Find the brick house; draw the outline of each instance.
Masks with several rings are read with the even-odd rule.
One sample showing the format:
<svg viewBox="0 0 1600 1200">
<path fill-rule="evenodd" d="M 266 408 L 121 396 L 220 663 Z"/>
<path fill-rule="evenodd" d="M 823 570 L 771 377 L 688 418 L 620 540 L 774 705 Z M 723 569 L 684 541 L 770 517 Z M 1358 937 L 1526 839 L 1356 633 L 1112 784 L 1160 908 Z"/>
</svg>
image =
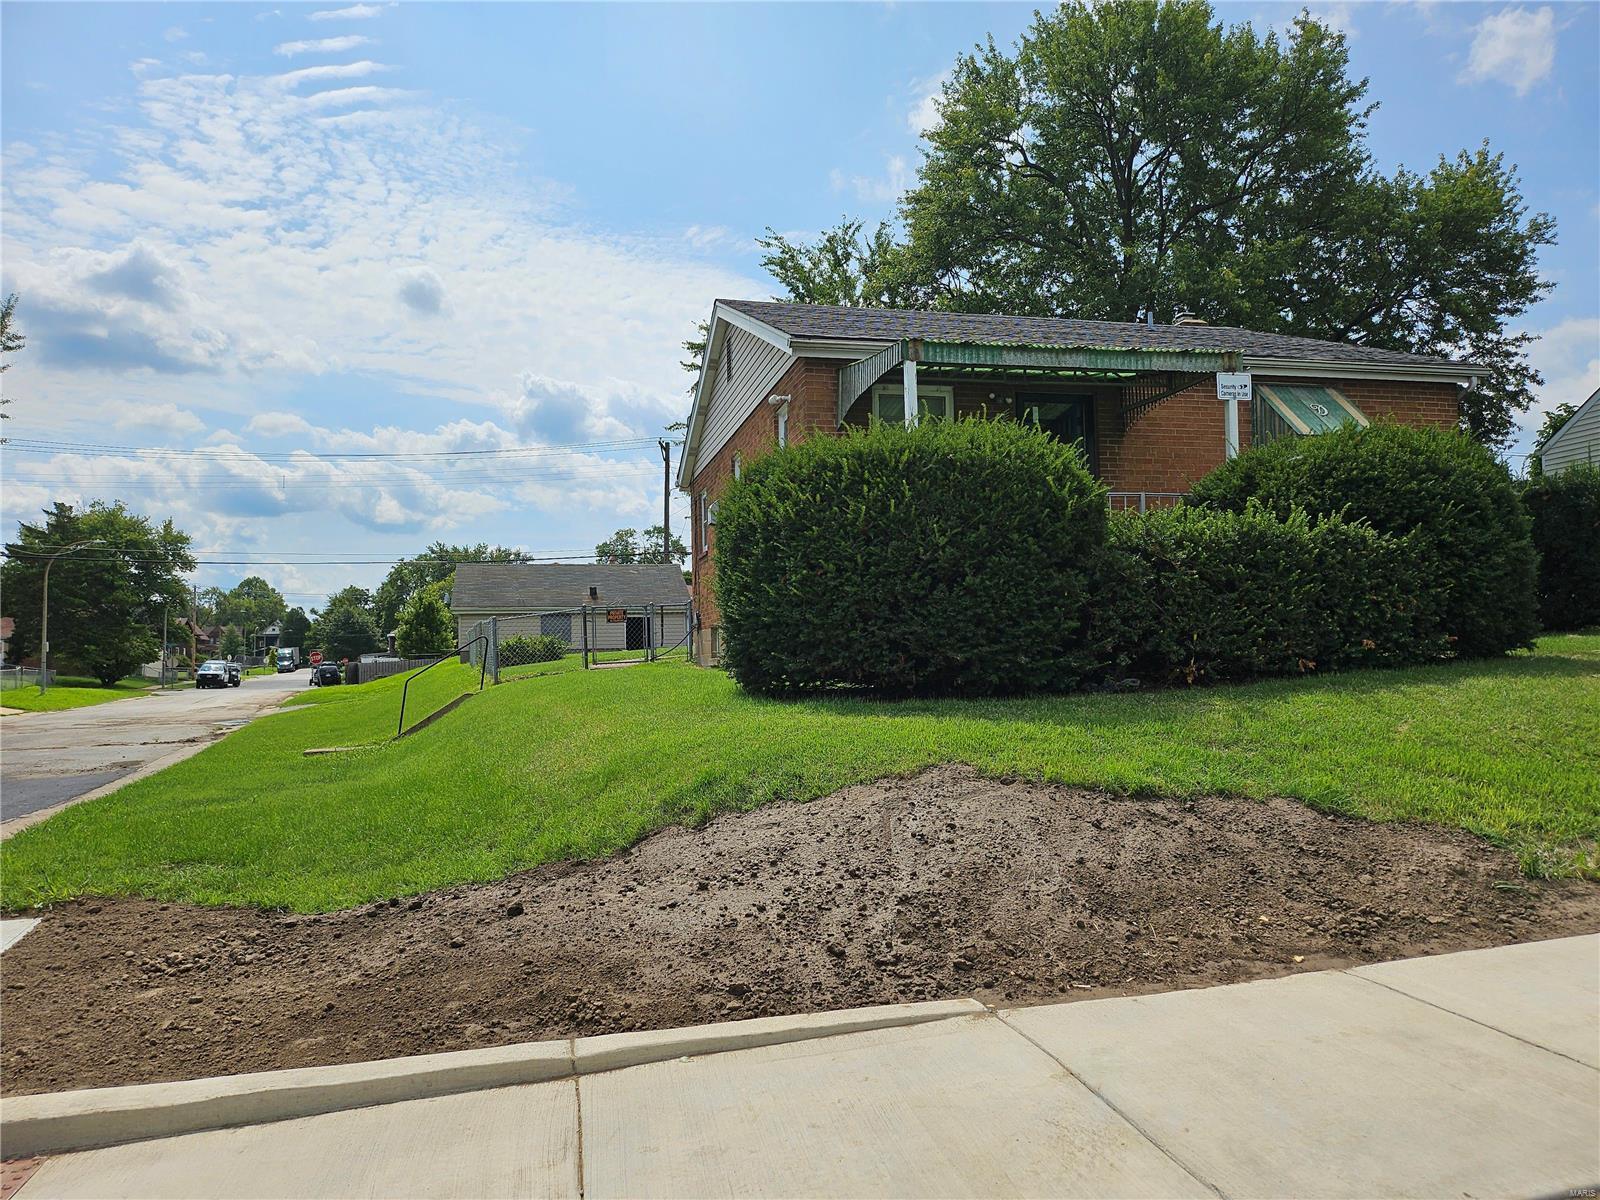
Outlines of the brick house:
<svg viewBox="0 0 1600 1200">
<path fill-rule="evenodd" d="M 720 655 L 719 622 L 713 587 L 716 498 L 744 464 L 776 445 L 871 422 L 979 416 L 1028 420 L 1063 439 L 1081 442 L 1092 472 L 1108 487 L 1113 508 L 1170 503 L 1233 452 L 1277 437 L 1313 435 L 1346 422 L 1392 421 L 1454 429 L 1462 390 L 1474 381 L 1472 364 L 1345 344 L 1210 325 L 1186 315 L 1163 325 L 717 300 L 676 482 L 691 498 L 696 661 L 710 663 Z"/>
</svg>

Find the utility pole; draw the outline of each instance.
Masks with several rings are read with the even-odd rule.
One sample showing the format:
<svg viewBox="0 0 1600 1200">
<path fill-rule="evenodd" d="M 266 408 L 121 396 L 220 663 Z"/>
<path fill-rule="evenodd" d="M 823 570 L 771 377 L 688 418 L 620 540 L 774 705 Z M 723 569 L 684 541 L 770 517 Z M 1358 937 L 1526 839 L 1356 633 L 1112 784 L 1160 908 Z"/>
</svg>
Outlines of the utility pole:
<svg viewBox="0 0 1600 1200">
<path fill-rule="evenodd" d="M 164 690 L 168 684 L 168 655 L 169 651 L 168 630 L 168 608 L 164 605 L 163 612 L 163 629 L 160 668 L 160 685 Z"/>
<path fill-rule="evenodd" d="M 670 471 L 671 445 L 670 440 L 662 439 L 657 441 L 662 455 L 664 471 L 663 480 L 663 563 L 671 563 L 670 499 L 671 483 Z"/>
</svg>

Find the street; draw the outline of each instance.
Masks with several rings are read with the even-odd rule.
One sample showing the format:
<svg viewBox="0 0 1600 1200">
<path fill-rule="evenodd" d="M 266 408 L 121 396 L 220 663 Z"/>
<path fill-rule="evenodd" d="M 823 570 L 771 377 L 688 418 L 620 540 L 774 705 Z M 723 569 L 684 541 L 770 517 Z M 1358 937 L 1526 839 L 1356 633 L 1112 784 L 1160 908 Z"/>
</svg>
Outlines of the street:
<svg viewBox="0 0 1600 1200">
<path fill-rule="evenodd" d="M 283 675 L 248 677 L 239 688 L 155 691 L 147 696 L 56 712 L 0 716 L 0 838 L 64 805 L 146 767 L 155 769 L 199 751 L 220 736 L 277 705 L 287 695 L 308 685 L 309 672 L 304 669 Z"/>
</svg>

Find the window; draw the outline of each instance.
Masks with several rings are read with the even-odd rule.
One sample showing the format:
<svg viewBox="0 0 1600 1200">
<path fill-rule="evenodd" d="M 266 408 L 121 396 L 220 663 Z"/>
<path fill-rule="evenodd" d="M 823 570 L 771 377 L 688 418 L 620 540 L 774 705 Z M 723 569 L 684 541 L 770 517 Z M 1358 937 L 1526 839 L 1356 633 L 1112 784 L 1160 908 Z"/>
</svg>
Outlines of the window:
<svg viewBox="0 0 1600 1200">
<path fill-rule="evenodd" d="M 698 497 L 699 535 L 699 550 L 702 555 L 708 551 L 709 530 L 708 518 L 709 514 L 709 502 L 707 493 L 701 492 Z"/>
<path fill-rule="evenodd" d="M 905 419 L 904 402 L 904 388 L 899 385 L 877 385 L 872 390 L 872 415 L 882 422 L 893 424 L 903 424 Z M 919 420 L 931 418 L 949 420 L 953 414 L 953 390 L 947 386 L 918 386 L 917 393 Z"/>
<path fill-rule="evenodd" d="M 777 415 L 777 442 L 780 448 L 788 445 L 788 430 L 789 404 L 786 402 L 779 407 Z"/>
<path fill-rule="evenodd" d="M 734 480 L 740 480 L 742 473 L 742 457 L 740 453 L 736 451 L 732 457 L 732 472 Z"/>
<path fill-rule="evenodd" d="M 541 636 L 548 636 L 558 637 L 566 641 L 570 644 L 572 640 L 572 615 L 568 613 L 546 613 L 540 615 L 539 624 Z"/>
</svg>

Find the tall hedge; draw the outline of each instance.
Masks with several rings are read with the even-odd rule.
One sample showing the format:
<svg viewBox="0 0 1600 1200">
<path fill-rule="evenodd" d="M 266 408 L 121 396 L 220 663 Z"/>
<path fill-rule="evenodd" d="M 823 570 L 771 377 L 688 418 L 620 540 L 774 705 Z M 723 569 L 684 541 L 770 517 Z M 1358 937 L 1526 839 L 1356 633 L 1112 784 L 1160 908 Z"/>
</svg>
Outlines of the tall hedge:
<svg viewBox="0 0 1600 1200">
<path fill-rule="evenodd" d="M 1284 438 L 1240 455 L 1201 480 L 1192 492 L 1196 504 L 1239 512 L 1254 498 L 1284 518 L 1297 506 L 1319 518 L 1332 513 L 1369 522 L 1378 532 L 1407 537 L 1423 572 L 1418 585 L 1437 596 L 1443 631 L 1459 656 L 1485 656 L 1529 645 L 1537 629 L 1535 590 L 1537 560 L 1527 515 L 1509 472 L 1486 449 L 1459 433 L 1382 423 L 1362 430 L 1353 426 L 1311 437 Z"/>
<path fill-rule="evenodd" d="M 1444 641 L 1409 538 L 1395 538 L 1334 516 L 1314 523 L 1298 508 L 1282 520 L 1252 500 L 1241 513 L 1184 506 L 1146 514 L 1120 513 L 1113 517 L 1093 628 L 1111 679 L 1136 679 L 1142 684 L 1193 684 L 1417 662 L 1443 656 Z"/>
<path fill-rule="evenodd" d="M 810 439 L 753 461 L 721 497 L 716 513 L 716 593 L 725 641 L 725 663 L 743 686 L 758 692 L 779 693 L 850 684 L 890 694 L 985 694 L 1073 688 L 1087 669 L 1085 611 L 1093 564 L 1103 547 L 1107 518 L 1104 494 L 1074 449 L 1018 422 L 927 421 L 915 429 L 876 424 L 869 430 Z"/>
<path fill-rule="evenodd" d="M 1600 625 L 1600 465 L 1576 464 L 1555 475 L 1537 475 L 1526 483 L 1522 497 L 1532 522 L 1532 537 L 1540 556 L 1538 583 L 1539 618 L 1546 629 L 1567 630 Z"/>
</svg>

